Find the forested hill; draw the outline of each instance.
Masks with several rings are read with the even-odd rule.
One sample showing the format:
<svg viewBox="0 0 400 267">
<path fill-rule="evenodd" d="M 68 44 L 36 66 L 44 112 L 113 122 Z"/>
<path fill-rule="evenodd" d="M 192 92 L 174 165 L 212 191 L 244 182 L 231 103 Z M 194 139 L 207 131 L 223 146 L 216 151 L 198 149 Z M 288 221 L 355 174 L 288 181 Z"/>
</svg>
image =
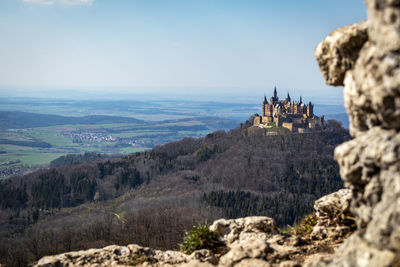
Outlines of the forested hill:
<svg viewBox="0 0 400 267">
<path fill-rule="evenodd" d="M 281 225 L 290 224 L 312 210 L 313 202 L 318 198 L 342 187 L 338 167 L 333 158 L 333 150 L 337 145 L 350 138 L 348 132 L 333 121 L 329 121 L 323 130 L 305 134 L 292 134 L 281 128 L 277 135 L 269 135 L 266 130 L 250 126 L 249 121 L 231 132 L 217 131 L 199 139 L 186 138 L 180 141 L 159 146 L 148 152 L 139 153 L 118 159 L 104 159 L 44 170 L 4 181 L 0 184 L 0 203 L 2 211 L 2 235 L 9 235 L 11 231 L 28 227 L 35 230 L 48 229 L 40 235 L 45 236 L 50 230 L 52 238 L 58 236 L 57 251 L 47 250 L 41 253 L 53 254 L 66 250 L 86 248 L 101 239 L 101 244 L 126 242 L 162 248 L 176 248 L 185 229 L 204 220 L 210 221 L 217 217 L 239 217 L 249 215 L 264 215 L 272 217 Z M 93 234 L 93 231 L 104 231 L 110 217 L 99 216 L 94 210 L 105 210 L 112 205 L 112 214 L 119 214 L 125 218 L 113 222 L 112 234 L 106 236 Z M 13 242 L 24 242 L 15 237 L 0 244 L 0 253 L 9 253 Z M 77 246 L 65 248 L 64 239 L 66 234 L 74 236 Z M 79 229 L 72 229 L 67 225 L 60 225 L 68 221 L 57 219 L 62 214 L 76 225 L 82 225 Z M 74 217 L 65 216 L 64 208 L 69 211 L 76 206 Z M 42 256 L 37 250 L 24 253 L 34 258 Z M 169 233 L 159 240 L 155 237 L 154 231 Z M 25 232 L 24 241 L 38 236 L 28 236 L 32 231 Z M 138 235 L 132 234 L 136 229 L 140 231 Z M 90 204 L 90 213 L 85 209 Z M 91 234 L 81 234 L 89 230 Z"/>
</svg>

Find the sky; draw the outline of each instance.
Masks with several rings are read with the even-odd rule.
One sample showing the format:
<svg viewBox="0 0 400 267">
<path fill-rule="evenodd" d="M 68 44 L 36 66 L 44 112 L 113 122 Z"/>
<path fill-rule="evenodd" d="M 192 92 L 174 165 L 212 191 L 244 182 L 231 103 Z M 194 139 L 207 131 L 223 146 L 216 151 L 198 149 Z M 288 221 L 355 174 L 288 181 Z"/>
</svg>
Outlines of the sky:
<svg viewBox="0 0 400 267">
<path fill-rule="evenodd" d="M 360 0 L 190 0 L 0 0 L 0 94 L 13 91 L 22 93 L 37 92 L 64 92 L 69 89 L 84 92 L 111 91 L 125 93 L 153 93 L 176 94 L 193 92 L 211 95 L 216 94 L 259 95 L 272 90 L 273 86 L 287 90 L 313 95 L 326 96 L 327 100 L 335 96 L 340 98 L 340 89 L 327 88 L 323 80 L 313 54 L 314 47 L 327 35 L 336 28 L 361 21 L 367 18 L 364 2 Z"/>
</svg>

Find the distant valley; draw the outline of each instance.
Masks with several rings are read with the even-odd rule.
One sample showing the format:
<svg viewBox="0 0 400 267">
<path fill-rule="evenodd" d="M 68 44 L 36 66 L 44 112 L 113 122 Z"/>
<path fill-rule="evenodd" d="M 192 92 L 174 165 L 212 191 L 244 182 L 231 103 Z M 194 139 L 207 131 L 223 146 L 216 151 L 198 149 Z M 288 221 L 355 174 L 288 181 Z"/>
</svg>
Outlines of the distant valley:
<svg viewBox="0 0 400 267">
<path fill-rule="evenodd" d="M 127 154 L 150 149 L 155 146 L 188 137 L 200 137 L 219 129 L 228 130 L 237 126 L 239 122 L 231 119 L 199 117 L 159 121 L 144 121 L 125 117 L 103 116 L 96 115 L 81 117 L 66 117 L 55 115 L 48 115 L 20 112 L 8 112 L 0 111 L 0 176 L 4 177 L 16 174 L 20 174 L 33 167 L 49 164 L 52 160 L 67 154 L 80 154 L 88 152 L 93 152 L 105 154 Z"/>
<path fill-rule="evenodd" d="M 112 101 L 98 100 L 68 100 L 13 98 L 6 99 L 2 98 L 0 104 L 0 178 L 20 174 L 39 167 L 48 165 L 51 161 L 68 154 L 98 153 L 110 155 L 114 154 L 119 155 L 148 150 L 158 145 L 182 139 L 186 137 L 201 137 L 216 130 L 223 130 L 227 131 L 236 127 L 243 121 L 259 111 L 260 104 L 249 104 L 175 100 L 155 101 L 117 100 Z M 326 119 L 335 119 L 342 122 L 345 127 L 348 123 L 344 108 L 338 105 L 316 105 L 315 110 L 316 114 L 326 114 Z"/>
</svg>

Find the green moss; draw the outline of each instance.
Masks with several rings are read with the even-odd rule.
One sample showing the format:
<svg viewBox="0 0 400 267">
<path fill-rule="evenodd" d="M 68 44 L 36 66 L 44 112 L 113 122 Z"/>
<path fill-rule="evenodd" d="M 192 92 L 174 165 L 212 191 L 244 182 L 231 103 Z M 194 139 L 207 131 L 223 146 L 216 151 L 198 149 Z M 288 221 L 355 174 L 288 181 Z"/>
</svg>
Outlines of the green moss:
<svg viewBox="0 0 400 267">
<path fill-rule="evenodd" d="M 222 244 L 218 239 L 217 233 L 215 231 L 211 231 L 207 225 L 201 225 L 192 228 L 186 235 L 183 242 L 180 246 L 181 251 L 187 254 L 191 254 L 193 251 L 201 249 L 208 249 L 213 250 L 222 245 Z"/>
</svg>

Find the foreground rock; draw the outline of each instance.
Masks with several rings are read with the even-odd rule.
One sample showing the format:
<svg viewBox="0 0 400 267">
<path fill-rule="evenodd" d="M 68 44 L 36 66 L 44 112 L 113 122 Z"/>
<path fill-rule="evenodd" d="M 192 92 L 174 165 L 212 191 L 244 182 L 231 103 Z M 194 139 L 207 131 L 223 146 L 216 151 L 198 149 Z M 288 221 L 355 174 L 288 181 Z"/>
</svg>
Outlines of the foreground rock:
<svg viewBox="0 0 400 267">
<path fill-rule="evenodd" d="M 216 260 L 213 254 L 208 250 L 200 250 L 196 251 L 190 255 L 187 255 L 177 251 L 162 251 L 136 245 L 121 246 L 114 245 L 99 249 L 91 249 L 84 251 L 71 252 L 53 256 L 48 256 L 41 259 L 36 266 L 180 266 L 186 263 L 196 264 L 200 266 L 211 266 L 211 263 L 216 263 Z"/>
<path fill-rule="evenodd" d="M 298 266 L 303 263 L 312 262 L 317 258 L 330 259 L 333 252 L 343 240 L 345 235 L 332 239 L 327 235 L 314 241 L 309 233 L 295 236 L 279 234 L 275 221 L 267 217 L 248 217 L 229 220 L 222 219 L 215 221 L 209 228 L 217 233 L 224 246 L 214 251 L 205 249 L 194 251 L 190 256 L 178 251 L 162 251 L 136 245 L 120 246 L 113 245 L 100 249 L 92 249 L 84 251 L 71 252 L 53 256 L 48 256 L 41 259 L 36 266 L 156 266 L 245 266 Z M 333 232 L 329 229 L 324 229 L 324 222 L 328 220 L 332 221 L 336 215 L 346 213 L 339 207 L 347 207 L 348 203 L 339 199 L 345 193 L 341 192 L 318 201 L 318 207 L 324 207 L 320 217 L 318 217 L 319 229 L 325 232 Z M 330 223 L 328 227 L 341 227 L 335 223 Z M 338 205 L 339 201 L 344 205 Z"/>
<path fill-rule="evenodd" d="M 324 60 L 327 56 L 321 47 L 329 47 L 329 51 L 341 50 L 344 45 L 336 42 L 329 36 L 318 46 L 315 52 L 322 72 L 328 84 L 337 85 L 344 85 L 345 104 L 350 118 L 350 132 L 356 138 L 336 148 L 335 157 L 340 166 L 340 172 L 346 186 L 352 190 L 353 198 L 350 210 L 355 214 L 358 230 L 341 248 L 335 260 L 325 263 L 331 266 L 400 266 L 400 112 L 400 2 L 392 0 L 366 0 L 369 18 L 368 23 L 368 40 L 365 40 L 364 23 L 352 27 L 359 30 L 348 31 L 344 28 L 338 29 L 336 34 L 343 35 L 342 40 L 359 44 L 363 43 L 361 48 L 354 49 L 358 54 L 347 58 L 349 68 L 342 68 L 338 71 L 326 71 L 333 69 L 338 70 L 335 62 L 343 61 L 343 57 L 338 53 L 330 53 L 330 60 Z"/>
<path fill-rule="evenodd" d="M 355 226 L 354 215 L 350 211 L 350 206 L 352 198 L 351 190 L 347 189 L 343 189 L 328 195 L 321 198 L 315 202 L 314 207 L 318 219 L 317 224 L 313 229 L 311 236 L 315 239 L 335 239 L 345 237 L 355 230 Z"/>
<path fill-rule="evenodd" d="M 367 22 L 363 22 L 363 23 L 347 26 L 336 30 L 330 33 L 328 37 L 316 47 L 315 51 L 320 69 L 327 83 L 331 85 L 343 85 L 345 74 L 348 70 L 352 69 L 359 55 L 359 51 L 368 39 L 367 26 Z"/>
</svg>

